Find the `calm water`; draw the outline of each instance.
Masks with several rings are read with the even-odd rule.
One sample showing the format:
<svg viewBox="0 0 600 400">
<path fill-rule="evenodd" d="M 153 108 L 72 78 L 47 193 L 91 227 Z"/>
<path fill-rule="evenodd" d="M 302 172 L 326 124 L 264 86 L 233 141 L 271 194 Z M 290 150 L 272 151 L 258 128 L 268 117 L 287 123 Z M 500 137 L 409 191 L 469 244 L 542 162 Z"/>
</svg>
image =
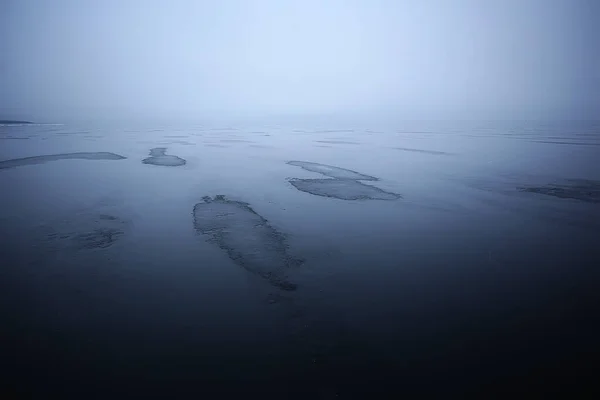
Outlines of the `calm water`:
<svg viewBox="0 0 600 400">
<path fill-rule="evenodd" d="M 2 328 L 8 336 L 9 389 L 46 394 L 50 389 L 87 399 L 106 394 L 172 393 L 176 390 L 219 398 L 229 392 L 270 394 L 282 398 L 348 398 L 411 390 L 447 395 L 469 392 L 493 393 L 506 384 L 530 383 L 549 390 L 562 383 L 575 382 L 586 373 L 577 361 L 593 346 L 592 324 L 596 314 L 582 311 L 590 304 L 600 262 L 600 123 L 485 123 L 409 122 L 392 125 L 330 123 L 286 125 L 219 126 L 164 124 L 0 126 L 0 200 Z"/>
</svg>

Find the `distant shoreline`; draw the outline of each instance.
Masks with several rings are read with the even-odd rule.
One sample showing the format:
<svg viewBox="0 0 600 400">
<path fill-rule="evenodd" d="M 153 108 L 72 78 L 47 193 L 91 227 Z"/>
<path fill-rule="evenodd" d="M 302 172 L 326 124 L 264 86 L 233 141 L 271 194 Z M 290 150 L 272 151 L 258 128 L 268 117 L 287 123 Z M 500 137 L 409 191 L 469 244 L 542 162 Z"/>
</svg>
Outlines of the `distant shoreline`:
<svg viewBox="0 0 600 400">
<path fill-rule="evenodd" d="M 33 122 L 27 121 L 9 120 L 0 120 L 0 124 L 33 124 Z"/>
</svg>

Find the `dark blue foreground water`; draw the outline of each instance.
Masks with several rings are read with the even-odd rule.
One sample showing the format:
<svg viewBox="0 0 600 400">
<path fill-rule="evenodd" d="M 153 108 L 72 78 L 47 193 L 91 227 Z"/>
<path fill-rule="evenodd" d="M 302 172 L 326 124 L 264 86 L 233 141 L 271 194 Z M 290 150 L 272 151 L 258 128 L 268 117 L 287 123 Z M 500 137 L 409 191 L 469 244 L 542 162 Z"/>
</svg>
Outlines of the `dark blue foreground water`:
<svg viewBox="0 0 600 400">
<path fill-rule="evenodd" d="M 589 122 L 501 122 L 471 123 L 424 122 L 355 125 L 340 124 L 229 126 L 177 125 L 42 125 L 0 126 L 0 301 L 4 373 L 2 390 L 28 395 L 87 398 L 168 396 L 222 398 L 232 393 L 282 398 L 386 398 L 398 394 L 445 396 L 550 393 L 558 389 L 580 390 L 593 375 L 587 364 L 596 345 L 594 299 L 598 285 L 600 258 L 600 124 Z"/>
</svg>

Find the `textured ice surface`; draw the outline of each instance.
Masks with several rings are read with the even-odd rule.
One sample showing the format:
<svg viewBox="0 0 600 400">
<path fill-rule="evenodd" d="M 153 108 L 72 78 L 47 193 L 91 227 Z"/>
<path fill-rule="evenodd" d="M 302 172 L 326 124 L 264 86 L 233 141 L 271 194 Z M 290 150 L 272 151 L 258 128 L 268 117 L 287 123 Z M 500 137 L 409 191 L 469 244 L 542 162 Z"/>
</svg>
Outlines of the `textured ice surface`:
<svg viewBox="0 0 600 400">
<path fill-rule="evenodd" d="M 362 174 L 351 170 L 329 165 L 311 162 L 297 161 L 289 161 L 287 164 L 300 167 L 308 171 L 319 173 L 323 175 L 338 179 L 349 180 L 362 180 L 375 181 L 379 179 L 372 176 Z"/>
<path fill-rule="evenodd" d="M 357 142 L 342 140 L 317 140 L 316 142 L 322 143 L 333 144 L 345 144 L 358 145 L 361 143 Z"/>
<path fill-rule="evenodd" d="M 125 157 L 114 153 L 106 152 L 78 152 L 74 153 L 69 153 L 37 156 L 6 160 L 4 161 L 0 161 L 0 169 L 11 168 L 28 165 L 40 164 L 53 161 L 73 159 L 92 160 L 121 160 L 127 158 Z"/>
<path fill-rule="evenodd" d="M 423 149 L 411 148 L 399 147 L 395 147 L 395 149 L 403 151 L 420 153 L 434 155 L 449 155 L 452 153 L 449 153 L 441 151 L 436 151 Z"/>
<path fill-rule="evenodd" d="M 220 142 L 227 143 L 254 143 L 254 142 L 250 140 L 238 139 L 221 139 Z"/>
<path fill-rule="evenodd" d="M 402 197 L 398 194 L 387 192 L 374 186 L 366 185 L 358 181 L 342 179 L 291 179 L 290 183 L 298 190 L 319 196 L 330 197 L 343 200 L 394 200 Z"/>
<path fill-rule="evenodd" d="M 536 193 L 561 198 L 567 198 L 574 199 L 590 203 L 600 203 L 600 182 L 591 180 L 571 180 L 561 184 L 556 184 L 544 186 L 526 186 L 518 187 L 518 190 L 524 192 Z"/>
<path fill-rule="evenodd" d="M 255 212 L 247 203 L 229 200 L 220 194 L 212 198 L 207 196 L 203 198 L 204 202 L 196 204 L 193 211 L 195 229 L 199 232 L 208 236 L 210 241 L 214 243 L 227 252 L 228 256 L 237 264 L 252 273 L 260 276 L 268 281 L 273 285 L 284 290 L 296 290 L 296 285 L 288 280 L 286 276 L 289 268 L 301 264 L 300 260 L 289 254 L 285 236 L 272 227 L 267 220 Z"/>
<path fill-rule="evenodd" d="M 144 159 L 141 161 L 145 164 L 148 164 L 162 166 L 181 166 L 186 164 L 186 160 L 176 156 L 170 155 L 165 154 L 167 148 L 163 147 L 155 148 L 150 150 L 150 157 Z"/>
<path fill-rule="evenodd" d="M 67 249 L 76 250 L 86 250 L 101 249 L 109 247 L 113 245 L 126 233 L 129 225 L 127 221 L 116 215 L 99 213 L 97 210 L 80 213 L 76 213 L 69 217 L 43 225 L 40 227 L 47 244 L 56 250 L 63 250 Z"/>
<path fill-rule="evenodd" d="M 554 144 L 569 145 L 593 146 L 600 146 L 600 143 L 596 142 L 588 141 L 577 142 L 569 141 L 551 141 L 545 140 L 543 141 L 539 140 L 531 141 L 531 142 L 538 143 Z"/>
</svg>

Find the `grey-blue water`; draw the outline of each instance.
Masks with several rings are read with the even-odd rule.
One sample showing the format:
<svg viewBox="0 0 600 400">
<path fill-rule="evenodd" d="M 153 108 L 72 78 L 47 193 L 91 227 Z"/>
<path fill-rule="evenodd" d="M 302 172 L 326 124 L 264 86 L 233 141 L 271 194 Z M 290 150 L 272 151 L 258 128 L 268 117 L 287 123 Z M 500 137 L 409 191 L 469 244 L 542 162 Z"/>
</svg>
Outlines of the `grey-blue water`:
<svg viewBox="0 0 600 400">
<path fill-rule="evenodd" d="M 0 126 L 0 290 L 3 334 L 10 350 L 2 356 L 8 364 L 8 385 L 23 395 L 56 393 L 85 399 L 117 394 L 129 397 L 178 391 L 220 399 L 232 392 L 284 398 L 383 398 L 393 392 L 450 395 L 470 393 L 488 394 L 521 384 L 532 390 L 550 391 L 563 384 L 576 383 L 587 374 L 581 361 L 593 346 L 591 299 L 600 267 L 600 122 L 483 122 L 321 123 L 213 126 L 197 124 L 29 125 Z"/>
</svg>

